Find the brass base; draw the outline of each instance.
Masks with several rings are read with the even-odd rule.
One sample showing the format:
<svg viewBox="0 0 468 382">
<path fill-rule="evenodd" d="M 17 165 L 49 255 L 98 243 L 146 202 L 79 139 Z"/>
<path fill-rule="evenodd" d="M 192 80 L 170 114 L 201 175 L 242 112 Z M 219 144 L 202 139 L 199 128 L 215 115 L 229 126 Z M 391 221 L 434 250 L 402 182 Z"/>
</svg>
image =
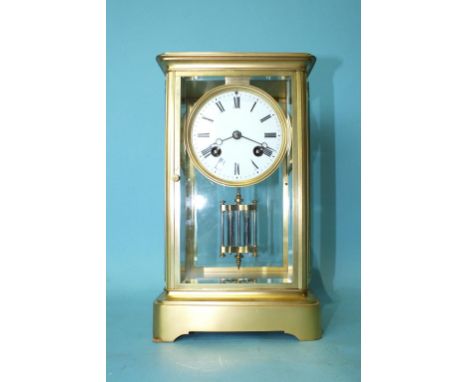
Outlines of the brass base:
<svg viewBox="0 0 468 382">
<path fill-rule="evenodd" d="M 253 299 L 225 299 L 219 300 L 198 298 L 188 299 L 170 297 L 167 292 L 163 292 L 153 304 L 153 337 L 155 342 L 172 342 L 179 336 L 193 332 L 255 332 L 278 331 L 293 335 L 300 340 L 314 340 L 320 338 L 322 333 L 320 323 L 319 300 L 312 296 L 294 296 L 294 298 L 268 299 L 257 298 Z"/>
</svg>

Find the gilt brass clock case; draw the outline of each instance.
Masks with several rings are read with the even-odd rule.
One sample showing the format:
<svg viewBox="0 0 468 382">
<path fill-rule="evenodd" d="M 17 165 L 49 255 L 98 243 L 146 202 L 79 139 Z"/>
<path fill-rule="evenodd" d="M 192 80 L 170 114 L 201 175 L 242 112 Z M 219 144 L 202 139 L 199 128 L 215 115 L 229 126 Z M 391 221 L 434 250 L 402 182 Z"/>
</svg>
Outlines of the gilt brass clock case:
<svg viewBox="0 0 468 382">
<path fill-rule="evenodd" d="M 321 333 L 319 301 L 309 289 L 310 268 L 308 84 L 307 77 L 315 62 L 313 55 L 302 53 L 244 53 L 180 52 L 158 55 L 157 60 L 166 77 L 165 170 L 165 289 L 153 304 L 153 339 L 158 342 L 168 342 L 191 332 L 280 331 L 291 334 L 302 340 L 320 339 Z M 190 132 L 192 120 L 203 103 L 215 94 L 227 89 L 247 89 L 267 99 L 281 122 L 282 141 L 275 163 L 261 176 L 243 181 L 228 182 L 215 176 L 204 168 L 190 144 Z"/>
</svg>

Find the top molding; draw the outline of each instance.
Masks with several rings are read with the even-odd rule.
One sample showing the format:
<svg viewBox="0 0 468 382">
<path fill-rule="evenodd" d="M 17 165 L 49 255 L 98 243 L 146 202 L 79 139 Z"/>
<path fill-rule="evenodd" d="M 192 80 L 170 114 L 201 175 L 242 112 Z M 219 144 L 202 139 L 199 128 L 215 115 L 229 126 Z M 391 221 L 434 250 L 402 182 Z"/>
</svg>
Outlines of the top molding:
<svg viewBox="0 0 468 382">
<path fill-rule="evenodd" d="M 298 70 L 309 74 L 317 59 L 313 55 L 306 53 L 253 53 L 231 52 L 169 52 L 158 55 L 156 59 L 163 72 L 166 73 L 171 71 L 188 70 L 224 70 L 228 69 L 233 70 Z"/>
</svg>

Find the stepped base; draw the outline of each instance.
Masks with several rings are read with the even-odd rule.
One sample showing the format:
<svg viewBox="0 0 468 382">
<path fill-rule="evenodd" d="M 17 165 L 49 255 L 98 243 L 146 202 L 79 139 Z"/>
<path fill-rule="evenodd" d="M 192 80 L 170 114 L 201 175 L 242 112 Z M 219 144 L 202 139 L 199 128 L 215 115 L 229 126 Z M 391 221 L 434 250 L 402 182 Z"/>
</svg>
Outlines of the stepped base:
<svg viewBox="0 0 468 382">
<path fill-rule="evenodd" d="M 296 296 L 290 299 L 284 298 L 279 300 L 258 298 L 252 299 L 228 299 L 218 300 L 198 298 L 194 299 L 183 299 L 171 297 L 167 292 L 163 292 L 153 304 L 153 337 L 155 342 L 172 342 L 179 336 L 193 332 L 258 332 L 279 331 L 293 335 L 300 340 L 314 340 L 320 338 L 322 333 L 320 322 L 320 305 L 318 299 L 312 296 Z"/>
</svg>

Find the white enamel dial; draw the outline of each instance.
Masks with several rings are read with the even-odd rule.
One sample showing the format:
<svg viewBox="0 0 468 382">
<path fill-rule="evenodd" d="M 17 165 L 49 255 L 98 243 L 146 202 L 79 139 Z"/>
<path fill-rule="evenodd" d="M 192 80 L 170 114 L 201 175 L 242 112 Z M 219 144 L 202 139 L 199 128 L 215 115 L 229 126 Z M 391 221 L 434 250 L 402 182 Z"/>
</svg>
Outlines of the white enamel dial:
<svg viewBox="0 0 468 382">
<path fill-rule="evenodd" d="M 287 144 L 287 132 L 285 118 L 281 109 L 275 100 L 266 93 L 259 89 L 251 86 L 242 86 L 226 85 L 215 89 L 204 96 L 195 107 L 190 117 L 187 132 L 187 147 L 191 158 L 196 166 L 205 176 L 218 183 L 231 186 L 241 186 L 255 184 L 269 176 L 278 166 L 285 153 Z"/>
</svg>

